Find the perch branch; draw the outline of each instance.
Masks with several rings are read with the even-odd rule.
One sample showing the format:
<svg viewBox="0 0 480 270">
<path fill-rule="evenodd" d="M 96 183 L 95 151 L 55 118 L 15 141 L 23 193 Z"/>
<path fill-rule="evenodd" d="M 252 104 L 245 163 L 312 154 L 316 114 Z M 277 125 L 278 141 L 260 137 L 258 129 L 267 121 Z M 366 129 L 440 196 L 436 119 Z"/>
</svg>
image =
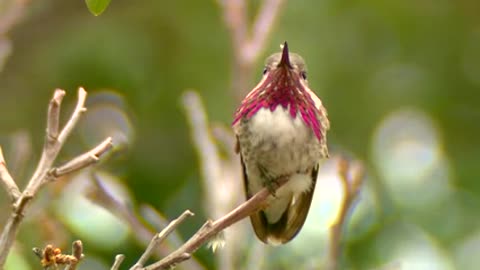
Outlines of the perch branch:
<svg viewBox="0 0 480 270">
<path fill-rule="evenodd" d="M 349 161 L 343 158 L 340 158 L 338 171 L 344 192 L 344 194 L 339 214 L 338 214 L 336 222 L 330 227 L 330 235 L 329 256 L 327 266 L 327 270 L 338 270 L 341 251 L 341 239 L 342 231 L 349 213 L 358 194 L 365 175 L 364 169 L 362 165 L 358 163 L 356 166 L 352 166 Z"/>
<path fill-rule="evenodd" d="M 52 166 L 59 152 L 82 114 L 86 110 L 84 106 L 87 94 L 83 88 L 79 88 L 78 93 L 77 104 L 71 116 L 62 130 L 59 133 L 59 118 L 60 108 L 65 92 L 60 89 L 56 89 L 49 105 L 47 117 L 47 125 L 45 142 L 40 160 L 34 173 L 23 192 L 18 197 L 13 205 L 13 210 L 0 236 L 0 270 L 4 267 L 6 259 L 18 232 L 19 226 L 24 216 L 27 205 L 36 194 L 47 178 L 53 175 L 49 173 L 52 169 Z M 93 148 L 99 151 L 96 154 L 101 155 L 110 148 L 105 145 L 105 149 Z M 67 164 L 79 164 L 75 162 L 67 162 Z M 73 159 L 78 161 L 78 157 Z M 106 144 L 99 144 L 101 146 Z"/>
<path fill-rule="evenodd" d="M 201 246 L 223 230 L 228 227 L 249 216 L 265 206 L 266 200 L 271 194 L 270 188 L 265 187 L 247 201 L 242 204 L 224 216 L 215 221 L 208 220 L 187 242 L 165 258 L 142 269 L 143 270 L 150 270 L 167 269 L 181 262 L 190 258 L 192 253 L 196 251 Z M 278 179 L 278 184 L 274 189 L 274 191 L 281 187 L 289 179 L 285 177 Z"/>
</svg>

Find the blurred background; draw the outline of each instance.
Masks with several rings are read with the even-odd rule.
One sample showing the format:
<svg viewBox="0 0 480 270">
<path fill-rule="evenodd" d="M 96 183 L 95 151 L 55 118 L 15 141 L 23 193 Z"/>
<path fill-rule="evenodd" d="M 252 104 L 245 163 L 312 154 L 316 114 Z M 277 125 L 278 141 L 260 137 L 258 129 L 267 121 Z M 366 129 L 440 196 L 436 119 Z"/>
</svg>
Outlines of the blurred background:
<svg viewBox="0 0 480 270">
<path fill-rule="evenodd" d="M 345 227 L 340 269 L 477 269 L 480 262 L 480 184 L 479 180 L 480 116 L 480 2 L 476 0 L 369 0 L 359 1 L 309 0 L 285 1 L 259 55 L 246 79 L 247 89 L 236 89 L 232 83 L 236 76 L 234 52 L 221 1 L 136 1 L 114 0 L 102 15 L 93 17 L 83 1 L 26 1 L 0 0 L 0 19 L 8 16 L 12 3 L 20 2 L 23 7 L 14 26 L 7 31 L 0 24 L 0 140 L 10 171 L 20 186 L 24 187 L 39 158 L 44 138 L 46 108 L 55 87 L 67 90 L 62 117 L 67 118 L 75 102 L 77 88 L 82 85 L 89 93 L 86 114 L 62 151 L 57 163 L 62 163 L 94 146 L 107 136 L 114 136 L 115 151 L 89 171 L 67 177 L 42 190 L 31 207 L 9 259 L 7 269 L 39 269 L 38 260 L 30 249 L 52 243 L 67 250 L 74 239 L 84 241 L 86 259 L 79 269 L 109 269 L 116 254 L 126 253 L 125 269 L 139 258 L 146 245 L 135 226 L 95 203 L 90 172 L 140 221 L 140 225 L 155 231 L 161 216 L 171 220 L 188 208 L 197 214 L 181 226 L 169 244 L 188 238 L 208 218 L 217 218 L 243 200 L 239 176 L 226 177 L 228 173 L 238 174 L 238 166 L 231 156 L 229 125 L 240 98 L 260 80 L 264 57 L 279 50 L 279 44 L 287 39 L 291 51 L 300 53 L 307 61 L 310 87 L 319 95 L 328 111 L 332 127 L 327 137 L 332 158 L 324 164 L 308 219 L 299 236 L 288 245 L 272 248 L 261 245 L 254 237 L 248 221 L 233 226 L 227 234 L 226 248 L 214 254 L 206 248 L 201 248 L 190 265 L 179 265 L 183 269 L 320 269 L 326 259 L 329 226 L 335 218 L 342 193 L 336 172 L 336 156 L 340 153 L 360 161 L 367 173 L 361 192 Z M 186 109 L 193 103 L 201 101 L 218 140 L 212 138 L 209 145 L 217 148 L 213 163 L 195 145 L 196 131 Z M 213 183 L 220 188 L 206 190 L 204 164 L 222 163 L 221 179 Z M 248 20 L 252 22 L 263 1 L 247 1 Z M 10 205 L 6 194 L 2 191 L 0 220 L 5 223 Z M 211 205 L 231 197 L 230 201 L 218 211 Z M 200 116 L 202 109 L 193 112 Z"/>
</svg>

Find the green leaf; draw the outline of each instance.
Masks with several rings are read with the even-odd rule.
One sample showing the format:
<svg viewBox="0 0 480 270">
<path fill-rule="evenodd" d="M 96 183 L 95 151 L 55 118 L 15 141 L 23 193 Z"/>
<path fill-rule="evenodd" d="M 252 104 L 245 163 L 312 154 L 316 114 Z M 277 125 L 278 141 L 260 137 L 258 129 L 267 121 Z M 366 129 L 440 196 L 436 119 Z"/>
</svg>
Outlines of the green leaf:
<svg viewBox="0 0 480 270">
<path fill-rule="evenodd" d="M 104 12 L 104 11 L 108 6 L 111 0 L 85 0 L 87 6 L 90 11 L 93 15 L 97 16 Z"/>
</svg>

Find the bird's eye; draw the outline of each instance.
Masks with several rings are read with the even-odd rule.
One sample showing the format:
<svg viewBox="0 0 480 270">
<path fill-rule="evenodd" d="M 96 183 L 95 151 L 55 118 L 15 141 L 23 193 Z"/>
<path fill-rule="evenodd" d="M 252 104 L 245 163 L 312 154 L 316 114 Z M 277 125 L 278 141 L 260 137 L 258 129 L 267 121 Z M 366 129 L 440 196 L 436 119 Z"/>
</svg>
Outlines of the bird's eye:
<svg viewBox="0 0 480 270">
<path fill-rule="evenodd" d="M 265 75 L 266 74 L 268 70 L 266 66 L 263 70 L 263 75 Z"/>
<path fill-rule="evenodd" d="M 305 81 L 307 79 L 307 75 L 306 71 L 302 71 L 301 74 L 302 77 Z"/>
</svg>

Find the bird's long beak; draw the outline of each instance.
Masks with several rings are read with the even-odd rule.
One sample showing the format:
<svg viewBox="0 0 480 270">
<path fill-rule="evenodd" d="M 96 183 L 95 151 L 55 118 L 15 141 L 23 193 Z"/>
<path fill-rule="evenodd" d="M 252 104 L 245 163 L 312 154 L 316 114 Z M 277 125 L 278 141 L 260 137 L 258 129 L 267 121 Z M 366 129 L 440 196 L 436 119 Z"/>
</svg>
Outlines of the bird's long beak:
<svg viewBox="0 0 480 270">
<path fill-rule="evenodd" d="M 289 53 L 287 41 L 286 43 L 286 40 L 283 46 L 282 54 L 281 59 L 277 67 L 287 67 L 291 69 L 293 68 L 291 65 L 289 57 Z"/>
</svg>

